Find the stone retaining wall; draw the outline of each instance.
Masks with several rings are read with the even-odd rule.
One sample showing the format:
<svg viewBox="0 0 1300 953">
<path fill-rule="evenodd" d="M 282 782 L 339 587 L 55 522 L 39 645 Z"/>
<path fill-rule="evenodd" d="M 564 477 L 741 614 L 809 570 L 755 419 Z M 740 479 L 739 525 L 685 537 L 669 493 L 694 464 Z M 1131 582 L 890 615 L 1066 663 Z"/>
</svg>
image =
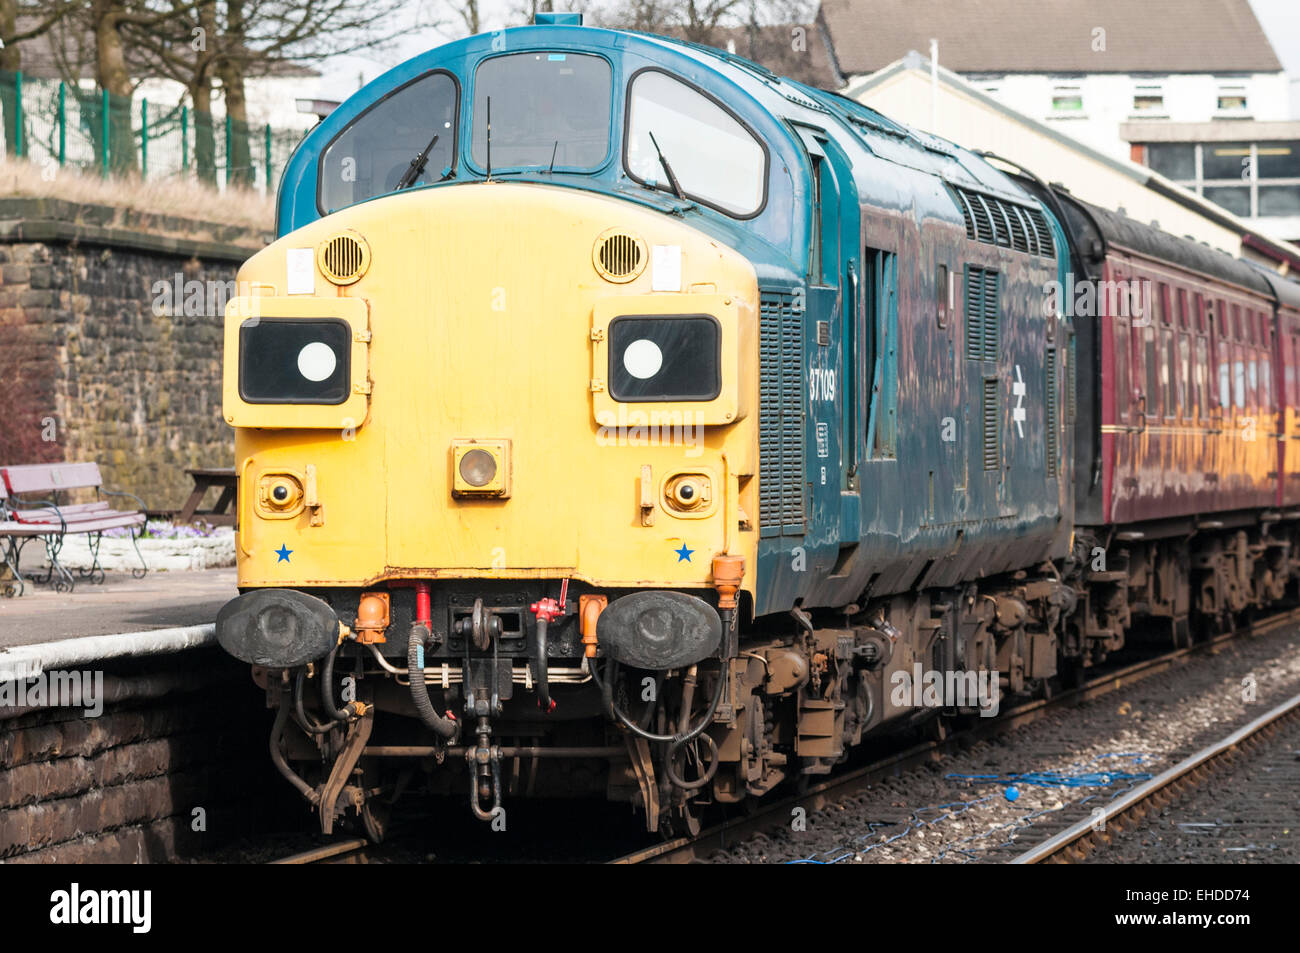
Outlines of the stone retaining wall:
<svg viewBox="0 0 1300 953">
<path fill-rule="evenodd" d="M 236 267 L 272 238 L 231 226 L 49 199 L 0 198 L 0 465 L 61 460 L 99 461 L 108 485 L 140 495 L 151 510 L 178 509 L 191 487 L 183 468 L 233 465 L 233 434 L 221 417 L 222 303 L 233 292 Z"/>
</svg>

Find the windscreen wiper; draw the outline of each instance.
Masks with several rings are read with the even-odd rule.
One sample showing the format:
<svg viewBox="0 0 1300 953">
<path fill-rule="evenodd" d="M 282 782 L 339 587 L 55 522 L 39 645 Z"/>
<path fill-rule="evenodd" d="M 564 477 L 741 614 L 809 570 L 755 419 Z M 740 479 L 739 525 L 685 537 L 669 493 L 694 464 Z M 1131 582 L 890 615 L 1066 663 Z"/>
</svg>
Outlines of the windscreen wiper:
<svg viewBox="0 0 1300 953">
<path fill-rule="evenodd" d="M 440 136 L 435 133 L 428 144 L 411 162 L 409 166 L 397 183 L 395 190 L 401 190 L 413 185 L 423 173 L 428 160 L 429 155 Z"/>
<path fill-rule="evenodd" d="M 674 192 L 681 200 L 686 201 L 686 197 L 673 171 L 671 166 L 663 152 L 660 148 L 652 132 L 648 132 L 649 138 L 656 151 L 659 161 L 669 180 L 669 182 Z"/>
</svg>

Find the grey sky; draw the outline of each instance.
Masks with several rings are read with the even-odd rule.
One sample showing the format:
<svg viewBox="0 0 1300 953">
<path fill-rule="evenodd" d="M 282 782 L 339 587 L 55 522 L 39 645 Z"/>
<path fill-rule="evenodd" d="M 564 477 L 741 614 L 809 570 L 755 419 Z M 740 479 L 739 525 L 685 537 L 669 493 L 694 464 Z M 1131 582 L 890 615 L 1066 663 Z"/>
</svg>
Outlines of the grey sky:
<svg viewBox="0 0 1300 953">
<path fill-rule="evenodd" d="M 1251 5 L 1269 40 L 1291 79 L 1291 114 L 1293 118 L 1300 118 L 1300 0 L 1250 0 Z"/>
</svg>

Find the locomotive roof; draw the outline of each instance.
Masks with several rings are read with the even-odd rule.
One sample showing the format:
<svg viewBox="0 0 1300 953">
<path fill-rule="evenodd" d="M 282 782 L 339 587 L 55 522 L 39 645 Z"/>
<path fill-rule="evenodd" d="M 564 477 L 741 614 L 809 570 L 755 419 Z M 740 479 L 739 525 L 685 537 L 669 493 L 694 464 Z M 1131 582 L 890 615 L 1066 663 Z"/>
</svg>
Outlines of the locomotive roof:
<svg viewBox="0 0 1300 953">
<path fill-rule="evenodd" d="M 789 175 L 797 181 L 808 175 L 795 157 L 802 150 L 793 123 L 822 127 L 843 146 L 856 170 L 859 197 L 866 203 L 944 217 L 959 225 L 964 221 L 953 188 L 959 187 L 1024 205 L 1037 206 L 1037 198 L 982 158 L 950 142 L 896 122 L 854 100 L 781 77 L 738 55 L 668 37 L 582 26 L 545 24 L 526 26 L 463 38 L 420 53 L 376 78 L 342 104 L 306 136 L 286 167 L 278 207 L 277 231 L 281 236 L 324 213 L 316 206 L 316 164 L 322 149 L 349 123 L 376 102 L 431 69 L 449 69 L 463 77 L 465 87 L 480 62 L 499 53 L 547 49 L 595 53 L 615 60 L 627 56 L 626 73 L 648 63 L 673 72 L 753 120 L 756 132 L 791 163 Z M 599 174 L 544 176 L 548 183 L 608 194 L 682 214 L 765 265 L 787 270 L 789 250 L 772 245 L 772 233 L 761 234 L 747 222 L 691 204 L 682 209 L 671 194 L 635 186 L 620 174 L 616 162 Z M 915 175 L 930 177 L 932 185 L 923 188 Z M 895 166 L 900 174 L 890 174 L 880 162 Z M 514 176 L 516 181 L 530 181 L 527 173 Z"/>
<path fill-rule="evenodd" d="M 646 33 L 634 33 L 638 39 L 679 50 L 741 86 L 774 116 L 811 120 L 819 114 L 832 117 L 855 132 L 863 145 L 880 158 L 943 178 L 948 182 L 1032 204 L 1035 199 L 973 152 L 954 143 L 889 118 L 866 105 L 834 91 L 815 88 L 777 74 L 742 56 L 676 38 Z"/>
</svg>

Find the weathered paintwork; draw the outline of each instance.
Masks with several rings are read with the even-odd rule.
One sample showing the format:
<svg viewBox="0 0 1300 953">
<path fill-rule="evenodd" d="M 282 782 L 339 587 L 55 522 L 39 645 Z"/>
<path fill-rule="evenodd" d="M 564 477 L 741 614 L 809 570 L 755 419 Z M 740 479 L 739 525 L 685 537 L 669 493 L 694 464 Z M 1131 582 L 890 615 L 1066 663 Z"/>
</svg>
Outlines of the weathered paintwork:
<svg viewBox="0 0 1300 953">
<path fill-rule="evenodd" d="M 1191 517 L 1213 523 L 1220 514 L 1280 506 L 1295 494 L 1293 441 L 1295 360 L 1300 348 L 1293 329 L 1300 288 L 1223 254 L 1057 193 L 1073 243 L 1091 252 L 1077 261 L 1076 284 L 1091 286 L 1078 300 L 1090 313 L 1075 320 L 1084 343 L 1080 391 L 1093 407 L 1083 410 L 1075 463 L 1089 474 L 1080 484 L 1076 522 L 1086 526 L 1147 524 L 1140 532 L 1181 531 Z"/>
</svg>

